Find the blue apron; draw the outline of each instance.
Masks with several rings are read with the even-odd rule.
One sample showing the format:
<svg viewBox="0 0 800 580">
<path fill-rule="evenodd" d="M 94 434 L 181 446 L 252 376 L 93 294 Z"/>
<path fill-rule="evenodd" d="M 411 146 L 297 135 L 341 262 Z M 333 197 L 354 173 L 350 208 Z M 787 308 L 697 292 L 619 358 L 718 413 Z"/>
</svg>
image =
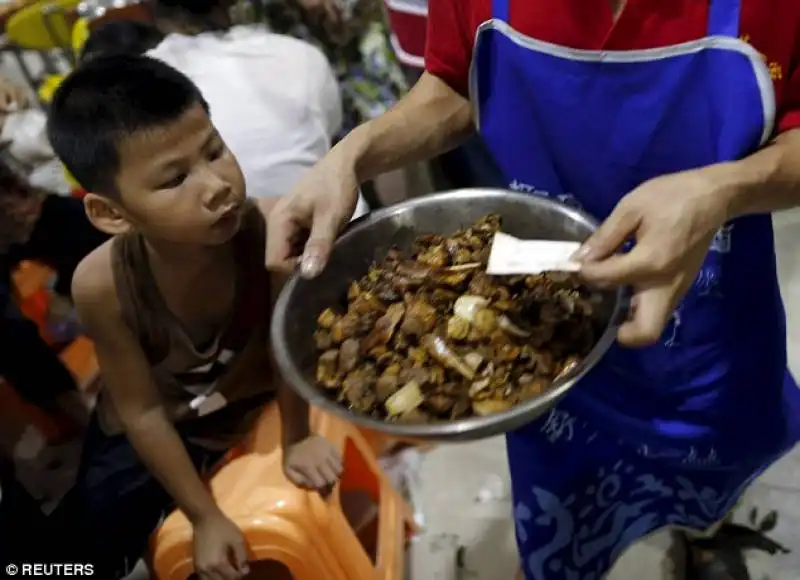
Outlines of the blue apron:
<svg viewBox="0 0 800 580">
<path fill-rule="evenodd" d="M 644 535 L 668 524 L 704 528 L 723 518 L 752 480 L 800 439 L 800 392 L 786 369 L 785 316 L 778 287 L 771 216 L 759 215 L 733 220 L 718 231 L 695 283 L 673 315 L 659 343 L 646 349 L 613 348 L 597 367 L 548 415 L 508 437 L 518 541 L 526 578 L 540 580 L 599 580 L 624 549 Z M 765 62 L 756 50 L 739 39 L 740 0 L 711 0 L 707 36 L 697 41 L 652 50 L 624 51 L 577 50 L 528 38 L 508 26 L 509 0 L 493 0 L 493 18 L 479 27 L 470 77 L 470 93 L 479 130 L 512 189 L 553 197 L 582 208 L 602 221 L 623 196 L 642 183 L 657 176 L 745 157 L 767 142 L 773 132 L 775 112 L 774 88 Z"/>
</svg>

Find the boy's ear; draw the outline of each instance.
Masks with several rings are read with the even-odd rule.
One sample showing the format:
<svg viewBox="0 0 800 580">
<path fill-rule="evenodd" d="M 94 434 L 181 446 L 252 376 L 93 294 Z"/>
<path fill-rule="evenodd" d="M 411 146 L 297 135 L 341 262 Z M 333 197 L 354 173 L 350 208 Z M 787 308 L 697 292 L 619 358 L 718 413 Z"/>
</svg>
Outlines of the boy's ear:
<svg viewBox="0 0 800 580">
<path fill-rule="evenodd" d="M 87 216 L 93 225 L 101 231 L 110 235 L 117 235 L 129 232 L 133 228 L 127 215 L 120 205 L 108 198 L 94 193 L 88 193 L 84 198 L 84 204 Z"/>
</svg>

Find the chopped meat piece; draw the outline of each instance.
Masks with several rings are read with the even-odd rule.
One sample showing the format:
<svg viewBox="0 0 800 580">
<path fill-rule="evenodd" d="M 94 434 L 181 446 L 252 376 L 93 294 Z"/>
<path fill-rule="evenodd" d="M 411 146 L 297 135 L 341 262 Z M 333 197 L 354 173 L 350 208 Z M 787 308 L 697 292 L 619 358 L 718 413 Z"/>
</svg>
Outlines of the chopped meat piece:
<svg viewBox="0 0 800 580">
<path fill-rule="evenodd" d="M 421 298 L 417 298 L 411 300 L 402 323 L 401 330 L 408 335 L 415 336 L 421 336 L 430 332 L 436 326 L 438 313 L 436 309 Z"/>
<path fill-rule="evenodd" d="M 373 329 L 362 343 L 362 347 L 366 353 L 378 346 L 386 345 L 390 342 L 396 329 L 403 317 L 405 312 L 405 307 L 403 303 L 395 303 L 390 306 L 385 314 L 377 320 Z"/>
<path fill-rule="evenodd" d="M 340 373 L 346 374 L 355 369 L 359 361 L 360 344 L 358 340 L 352 338 L 344 341 L 339 350 L 338 368 Z"/>
<path fill-rule="evenodd" d="M 333 349 L 325 352 L 319 357 L 317 365 L 316 379 L 318 383 L 327 389 L 334 389 L 339 387 L 338 360 L 339 354 L 337 350 Z"/>
<path fill-rule="evenodd" d="M 348 312 L 348 313 L 338 319 L 333 325 L 331 329 L 331 337 L 334 343 L 339 344 L 345 340 L 354 336 L 357 334 L 359 327 L 359 316 L 355 313 Z"/>
<path fill-rule="evenodd" d="M 398 375 L 384 373 L 377 381 L 375 389 L 377 398 L 380 403 L 383 403 L 396 392 L 399 388 L 400 383 Z"/>
<path fill-rule="evenodd" d="M 459 316 L 453 316 L 448 320 L 447 331 L 448 338 L 458 341 L 464 340 L 468 337 L 471 327 L 470 322 L 467 320 Z"/>
<path fill-rule="evenodd" d="M 333 343 L 330 332 L 321 328 L 316 331 L 314 335 L 315 345 L 318 351 L 325 351 L 333 347 Z"/>
</svg>

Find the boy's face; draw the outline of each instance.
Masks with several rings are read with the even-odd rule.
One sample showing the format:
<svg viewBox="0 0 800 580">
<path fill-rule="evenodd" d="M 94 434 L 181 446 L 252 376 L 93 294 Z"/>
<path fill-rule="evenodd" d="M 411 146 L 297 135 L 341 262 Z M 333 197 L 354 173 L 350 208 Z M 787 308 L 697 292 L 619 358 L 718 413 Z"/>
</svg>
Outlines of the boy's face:
<svg viewBox="0 0 800 580">
<path fill-rule="evenodd" d="M 120 170 L 117 176 L 117 187 L 121 202 L 118 214 L 126 224 L 150 237 L 172 242 L 189 244 L 218 245 L 229 241 L 240 227 L 245 191 L 244 178 L 237 161 L 220 137 L 202 106 L 198 103 L 177 120 L 165 126 L 138 132 L 119 141 Z"/>
</svg>

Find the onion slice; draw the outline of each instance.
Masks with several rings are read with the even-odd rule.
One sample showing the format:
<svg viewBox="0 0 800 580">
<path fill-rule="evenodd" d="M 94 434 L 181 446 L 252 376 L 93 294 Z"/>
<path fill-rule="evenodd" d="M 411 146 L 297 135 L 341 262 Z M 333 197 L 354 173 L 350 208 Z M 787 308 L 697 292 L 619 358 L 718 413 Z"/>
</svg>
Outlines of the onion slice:
<svg viewBox="0 0 800 580">
<path fill-rule="evenodd" d="M 386 400 L 385 405 L 387 412 L 390 416 L 398 416 L 416 409 L 425 401 L 419 385 L 416 381 L 412 380 L 407 383 L 399 390 Z"/>
<path fill-rule="evenodd" d="M 463 295 L 457 299 L 454 305 L 454 315 L 473 323 L 476 312 L 488 306 L 489 300 L 481 296 L 467 295 Z"/>
</svg>

